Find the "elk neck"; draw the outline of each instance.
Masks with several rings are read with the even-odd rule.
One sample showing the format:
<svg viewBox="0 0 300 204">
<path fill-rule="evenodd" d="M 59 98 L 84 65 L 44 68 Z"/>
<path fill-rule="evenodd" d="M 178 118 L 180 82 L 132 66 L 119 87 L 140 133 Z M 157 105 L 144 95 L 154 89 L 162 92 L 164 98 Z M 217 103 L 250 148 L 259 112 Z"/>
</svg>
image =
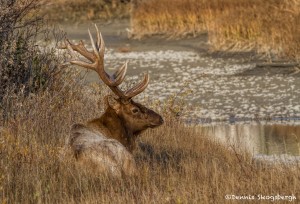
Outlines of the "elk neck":
<svg viewBox="0 0 300 204">
<path fill-rule="evenodd" d="M 107 107 L 107 108 L 104 114 L 99 118 L 94 119 L 88 122 L 87 126 L 102 133 L 108 137 L 111 138 L 118 140 L 121 143 L 126 147 L 130 149 L 131 149 L 134 144 L 133 145 L 135 137 L 136 139 L 137 134 L 134 134 L 133 131 L 126 126 L 126 122 L 116 114 L 116 113 L 111 107 Z"/>
</svg>

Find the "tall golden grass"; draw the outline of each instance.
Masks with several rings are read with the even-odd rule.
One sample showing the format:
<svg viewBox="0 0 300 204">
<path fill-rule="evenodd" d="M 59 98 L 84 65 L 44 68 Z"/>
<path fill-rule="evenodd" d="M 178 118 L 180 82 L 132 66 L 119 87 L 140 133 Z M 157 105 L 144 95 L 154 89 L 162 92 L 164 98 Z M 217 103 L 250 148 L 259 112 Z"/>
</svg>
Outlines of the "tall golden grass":
<svg viewBox="0 0 300 204">
<path fill-rule="evenodd" d="M 234 45 L 238 50 L 252 49 L 256 49 L 261 52 L 266 52 L 272 54 L 282 55 L 290 57 L 294 59 L 299 59 L 300 53 L 300 0 L 268 0 L 266 1 L 254 0 L 163 0 L 159 1 L 155 0 L 149 0 L 147 1 L 139 1 L 133 8 L 131 19 L 133 32 L 140 37 L 146 35 L 160 34 L 175 35 L 195 35 L 205 32 L 209 32 L 209 39 L 212 45 L 217 49 L 232 47 Z"/>
<path fill-rule="evenodd" d="M 300 192 L 300 165 L 293 166 L 260 164 L 254 161 L 248 153 L 235 147 L 227 147 L 208 137 L 203 133 L 201 127 L 189 127 L 179 121 L 170 110 L 174 104 L 174 100 L 161 107 L 166 122 L 163 127 L 145 132 L 140 140 L 141 144 L 134 156 L 138 164 L 138 175 L 131 177 L 126 177 L 119 179 L 110 178 L 93 172 L 78 165 L 65 146 L 65 141 L 69 134 L 69 127 L 74 123 L 87 121 L 100 115 L 104 110 L 103 96 L 107 94 L 107 90 L 103 86 L 83 85 L 78 72 L 65 68 L 53 78 L 53 83 L 42 89 L 38 89 L 33 92 L 27 93 L 20 91 L 3 93 L 3 98 L 10 105 L 0 104 L 0 203 L 225 203 L 225 194 L 246 195 L 278 195 L 295 195 L 299 200 Z M 64 60 L 55 56 L 64 56 L 60 53 L 50 52 L 56 66 Z M 18 62 L 26 67 L 32 63 L 25 58 L 20 58 Z M 27 42 L 32 46 L 36 45 L 35 38 Z M 28 50 L 22 49 L 17 54 L 26 54 Z M 33 52 L 32 58 L 39 56 L 39 52 Z"/>
<path fill-rule="evenodd" d="M 163 127 L 145 132 L 140 140 L 141 144 L 134 156 L 138 164 L 138 174 L 133 177 L 127 177 L 116 179 L 97 174 L 76 164 L 75 160 L 68 152 L 65 146 L 65 140 L 68 136 L 70 125 L 75 122 L 82 122 L 100 115 L 104 108 L 102 104 L 98 107 L 97 102 L 105 93 L 102 87 L 85 87 L 74 81 L 66 82 L 66 86 L 55 93 L 42 92 L 28 98 L 18 96 L 13 103 L 16 107 L 15 117 L 10 119 L 0 130 L 0 200 L 4 203 L 224 203 L 226 194 L 243 195 L 278 195 L 294 195 L 299 199 L 300 179 L 300 167 L 296 165 L 292 167 L 281 165 L 276 166 L 264 164 L 257 164 L 248 153 L 235 147 L 227 147 L 205 136 L 200 127 L 194 126 L 188 127 L 166 112 L 164 116 L 166 122 Z"/>
<path fill-rule="evenodd" d="M 155 0 L 149 0 L 147 1 L 137 1 L 132 11 L 131 16 L 131 25 L 134 33 L 141 36 L 148 35 L 158 34 L 177 35 L 192 34 L 196 35 L 200 33 L 205 31 L 205 23 L 203 18 L 205 10 L 203 1 L 193 0 L 172 0 L 163 0 L 159 1 Z"/>
<path fill-rule="evenodd" d="M 84 0 L 60 0 L 47 2 L 43 12 L 54 22 L 68 21 L 72 21 L 76 22 L 80 21 L 117 18 L 131 18 L 132 35 L 139 37 L 156 34 L 161 34 L 175 37 L 196 36 L 204 32 L 208 32 L 209 36 L 209 40 L 213 48 L 217 50 L 226 50 L 230 48 L 237 51 L 252 50 L 272 55 L 287 57 L 294 60 L 299 60 L 300 52 L 300 0 L 268 0 L 264 1 L 256 0 L 145 0 L 125 1 L 109 0 L 111 1 L 97 0 L 90 1 Z"/>
</svg>

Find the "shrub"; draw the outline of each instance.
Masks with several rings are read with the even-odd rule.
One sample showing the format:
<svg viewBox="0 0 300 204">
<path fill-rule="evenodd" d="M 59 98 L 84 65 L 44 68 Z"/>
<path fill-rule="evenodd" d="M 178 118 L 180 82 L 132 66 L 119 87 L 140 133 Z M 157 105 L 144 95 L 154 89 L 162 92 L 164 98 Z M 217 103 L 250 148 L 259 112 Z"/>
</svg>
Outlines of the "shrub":
<svg viewBox="0 0 300 204">
<path fill-rule="evenodd" d="M 45 28 L 44 21 L 39 15 L 39 11 L 41 4 L 39 0 L 12 0 L 10 1 L 1 1 L 0 18 L 0 101 L 0 106 L 4 111 L 4 117 L 8 117 L 9 110 L 11 107 L 11 99 L 16 95 L 23 93 L 26 97 L 31 93 L 35 93 L 42 89 L 44 90 L 52 86 L 55 80 L 55 75 L 59 72 L 58 68 L 61 60 L 57 57 L 55 49 L 50 47 L 42 47 L 38 39 L 48 38 L 49 29 Z"/>
</svg>

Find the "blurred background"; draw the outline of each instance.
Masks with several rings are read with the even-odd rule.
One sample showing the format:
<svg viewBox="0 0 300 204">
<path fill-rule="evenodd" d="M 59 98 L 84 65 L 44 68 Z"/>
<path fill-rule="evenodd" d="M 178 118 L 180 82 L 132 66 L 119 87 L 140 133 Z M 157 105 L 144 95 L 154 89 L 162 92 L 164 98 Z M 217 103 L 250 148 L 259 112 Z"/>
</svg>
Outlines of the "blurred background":
<svg viewBox="0 0 300 204">
<path fill-rule="evenodd" d="M 47 1 L 42 9 L 50 20 L 57 23 L 68 22 L 72 22 L 93 21 L 101 19 L 105 20 L 118 19 L 128 19 L 130 22 L 130 31 L 133 36 L 140 37 L 155 35 L 164 35 L 170 37 L 183 37 L 196 36 L 204 33 L 208 33 L 209 41 L 215 49 L 224 49 L 232 48 L 244 50 L 247 49 L 256 49 L 262 52 L 269 52 L 273 54 L 284 55 L 295 59 L 299 59 L 300 39 L 299 31 L 300 11 L 299 0 L 268 0 L 264 1 L 254 0 L 94 0 L 90 1 L 86 0 L 60 0 L 56 1 Z"/>
</svg>

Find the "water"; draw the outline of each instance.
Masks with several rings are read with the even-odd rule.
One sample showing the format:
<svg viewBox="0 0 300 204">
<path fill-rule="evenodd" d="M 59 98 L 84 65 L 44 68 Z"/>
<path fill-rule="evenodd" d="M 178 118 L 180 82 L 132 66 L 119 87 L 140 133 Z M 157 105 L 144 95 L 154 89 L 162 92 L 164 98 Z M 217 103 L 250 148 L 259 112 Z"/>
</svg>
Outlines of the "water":
<svg viewBox="0 0 300 204">
<path fill-rule="evenodd" d="M 162 101 L 174 95 L 177 96 L 178 101 L 183 101 L 193 109 L 187 113 L 186 118 L 189 120 L 199 120 L 203 118 L 208 122 L 220 121 L 257 120 L 269 120 L 287 118 L 300 118 L 300 106 L 299 102 L 300 96 L 300 82 L 299 78 L 300 74 L 294 74 L 294 68 L 268 68 L 256 67 L 257 61 L 250 56 L 249 54 L 243 57 L 242 53 L 236 53 L 236 57 L 223 57 L 209 53 L 207 36 L 201 36 L 195 39 L 169 40 L 162 38 L 151 38 L 139 40 L 128 39 L 124 33 L 129 24 L 123 23 L 106 25 L 98 24 L 106 42 L 105 65 L 106 70 L 111 73 L 114 70 L 119 67 L 127 60 L 129 60 L 127 77 L 125 81 L 128 81 L 129 76 L 135 82 L 141 79 L 142 73 L 148 72 L 150 76 L 150 82 L 148 87 L 140 96 L 137 100 L 144 98 L 144 96 L 148 96 L 154 100 L 158 100 Z M 65 26 L 69 38 L 76 41 L 83 39 L 89 49 L 91 49 L 87 32 L 88 25 L 78 25 L 78 27 L 72 26 Z M 87 81 L 99 81 L 99 78 L 95 72 L 90 72 L 87 76 Z M 129 52 L 120 52 L 121 47 L 127 47 Z"/>
<path fill-rule="evenodd" d="M 207 126 L 205 128 L 208 134 L 213 136 L 225 143 L 231 145 L 237 146 L 248 151 L 254 155 L 281 155 L 300 156 L 300 125 L 284 124 L 260 124 L 230 124 Z"/>
</svg>

